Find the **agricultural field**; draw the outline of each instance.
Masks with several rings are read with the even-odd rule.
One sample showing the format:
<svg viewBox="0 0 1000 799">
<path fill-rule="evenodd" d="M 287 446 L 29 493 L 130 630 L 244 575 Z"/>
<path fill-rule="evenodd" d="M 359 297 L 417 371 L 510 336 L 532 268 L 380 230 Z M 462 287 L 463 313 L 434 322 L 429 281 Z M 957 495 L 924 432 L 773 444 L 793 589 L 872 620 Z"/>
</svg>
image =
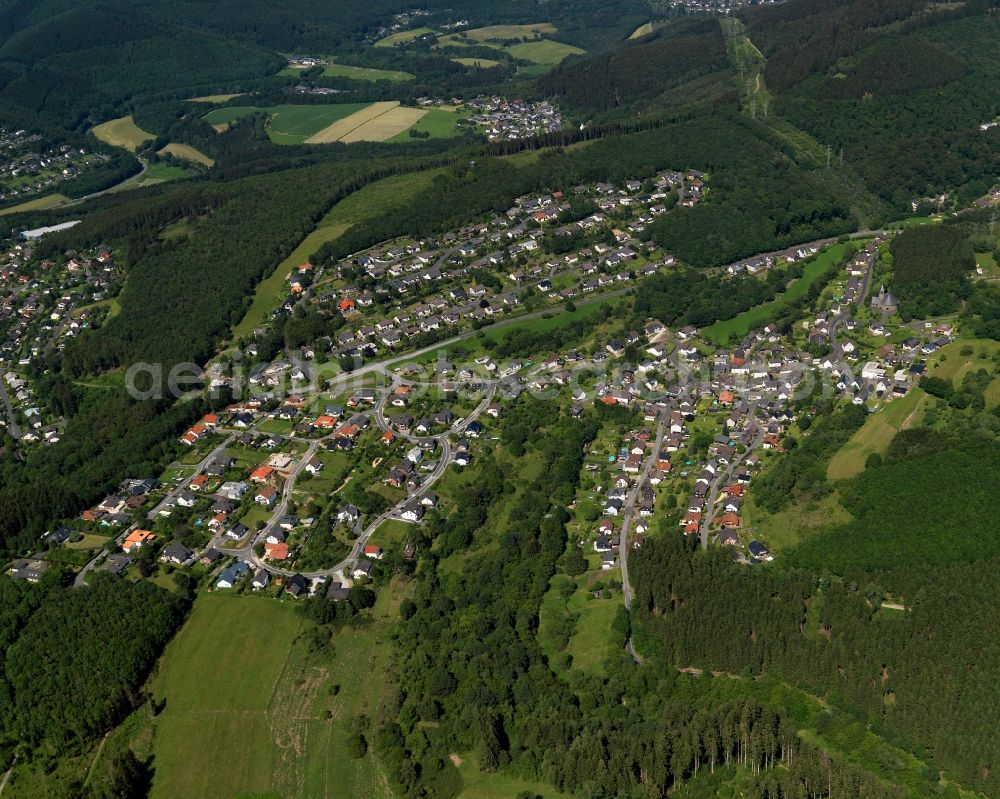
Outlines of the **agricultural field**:
<svg viewBox="0 0 1000 799">
<path fill-rule="evenodd" d="M 575 46 L 552 40 L 543 39 L 535 41 L 525 42 L 507 47 L 505 51 L 516 58 L 529 61 L 539 65 L 556 65 L 569 56 L 581 54 L 585 51 Z"/>
<path fill-rule="evenodd" d="M 153 135 L 139 128 L 134 122 L 132 115 L 123 117 L 99 124 L 92 129 L 92 133 L 100 140 L 112 146 L 121 147 L 136 152 L 145 142 L 155 139 Z"/>
<path fill-rule="evenodd" d="M 451 34 L 442 37 L 438 40 L 437 47 L 456 46 L 469 46 L 473 44 L 485 44 L 499 47 L 499 44 L 493 44 L 494 40 L 532 39 L 537 35 L 554 33 L 558 30 L 550 23 L 542 23 L 515 25 L 494 25 L 469 30 L 461 33 Z"/>
<path fill-rule="evenodd" d="M 342 104 L 297 105 L 293 104 L 264 107 L 244 106 L 233 106 L 216 109 L 205 115 L 204 119 L 218 130 L 223 129 L 233 122 L 256 112 L 268 113 L 269 117 L 267 128 L 268 136 L 277 144 L 299 144 L 328 127 L 335 122 L 368 107 L 368 103 L 346 103 Z"/>
<path fill-rule="evenodd" d="M 348 143 L 363 141 L 386 141 L 410 128 L 425 115 L 426 110 L 401 107 L 398 103 L 392 104 L 376 103 L 364 112 L 353 115 L 314 137 L 317 144 L 329 141 L 337 141 Z M 344 133 L 338 132 L 349 127 Z"/>
<path fill-rule="evenodd" d="M 425 35 L 437 33 L 433 29 L 426 27 L 420 27 L 391 34 L 375 43 L 374 47 L 392 47 L 412 41 Z"/>
<path fill-rule="evenodd" d="M 234 338 L 245 336 L 262 324 L 272 310 L 286 297 L 285 282 L 292 269 L 308 261 L 322 245 L 339 237 L 353 224 L 392 208 L 428 186 L 440 170 L 428 170 L 421 172 L 390 177 L 368 185 L 336 204 L 285 260 L 281 262 L 271 274 L 258 285 L 252 304 L 242 320 L 233 329 Z"/>
<path fill-rule="evenodd" d="M 391 142 L 405 142 L 411 140 L 410 130 L 420 134 L 429 134 L 430 138 L 450 138 L 461 134 L 459 123 L 467 117 L 467 113 L 447 110 L 440 108 L 426 110 L 420 118 L 408 128 L 387 140 Z"/>
<path fill-rule="evenodd" d="M 502 63 L 496 60 L 483 58 L 452 58 L 451 60 L 456 63 L 466 66 L 485 69 L 489 69 L 500 65 Z"/>
<path fill-rule="evenodd" d="M 730 319 L 715 323 L 701 330 L 705 337 L 720 345 L 727 343 L 732 336 L 742 337 L 754 327 L 763 324 L 779 315 L 786 304 L 796 301 L 805 295 L 811 285 L 834 263 L 844 257 L 848 243 L 841 243 L 829 247 L 804 266 L 803 276 L 791 284 L 788 289 L 771 301 L 750 309 Z"/>
<path fill-rule="evenodd" d="M 536 65 L 547 66 L 558 64 L 569 55 L 584 53 L 582 49 L 571 45 L 544 38 L 536 38 L 558 31 L 551 23 L 537 23 L 526 25 L 495 25 L 441 36 L 433 47 L 437 48 L 483 46 L 503 51 L 514 57 L 531 62 Z M 458 63 L 490 61 L 488 59 L 460 59 Z M 512 45 L 504 44 L 513 40 L 521 41 Z"/>
<path fill-rule="evenodd" d="M 32 199 L 0 210 L 0 216 L 9 215 L 35 210 L 42 210 L 53 207 L 69 200 L 69 198 L 64 195 L 56 193 Z"/>
<path fill-rule="evenodd" d="M 228 799 L 243 792 L 272 793 L 282 797 L 360 796 L 387 797 L 391 794 L 384 773 L 372 755 L 358 761 L 347 756 L 347 720 L 362 712 L 373 716 L 381 691 L 372 690 L 364 675 L 386 671 L 390 657 L 387 646 L 377 646 L 393 610 L 387 597 L 377 609 L 373 626 L 339 631 L 332 637 L 332 654 L 311 655 L 298 637 L 309 624 L 292 603 L 256 597 L 218 594 L 200 597 L 184 627 L 167 648 L 152 686 L 154 696 L 167 705 L 155 724 L 153 797 L 197 796 Z"/>
<path fill-rule="evenodd" d="M 209 167 L 214 166 L 214 160 L 190 145 L 171 142 L 159 151 L 159 155 L 168 154 L 181 159 L 200 164 Z"/>
<path fill-rule="evenodd" d="M 197 97 L 189 98 L 189 102 L 196 102 L 210 104 L 220 104 L 242 96 L 245 93 L 232 93 L 230 94 L 224 94 L 208 95 Z"/>
<path fill-rule="evenodd" d="M 374 82 L 384 80 L 398 82 L 412 80 L 415 76 L 411 73 L 399 70 L 389 70 L 356 66 L 344 64 L 339 64 L 330 59 L 329 63 L 323 63 L 323 77 L 340 77 L 355 80 L 360 80 Z M 305 68 L 297 65 L 289 65 L 279 72 L 279 75 L 291 76 L 299 73 Z"/>
<path fill-rule="evenodd" d="M 629 37 L 629 40 L 633 40 L 641 38 L 650 34 L 654 31 L 654 26 L 650 21 L 637 27 Z"/>
</svg>

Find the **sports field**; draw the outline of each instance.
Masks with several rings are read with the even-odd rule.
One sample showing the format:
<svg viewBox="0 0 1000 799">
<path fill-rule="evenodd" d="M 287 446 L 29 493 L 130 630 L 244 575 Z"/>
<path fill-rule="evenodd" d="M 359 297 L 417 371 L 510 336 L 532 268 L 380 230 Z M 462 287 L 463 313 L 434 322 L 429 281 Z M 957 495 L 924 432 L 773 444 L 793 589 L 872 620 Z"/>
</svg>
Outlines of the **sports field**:
<svg viewBox="0 0 1000 799">
<path fill-rule="evenodd" d="M 214 160 L 190 145 L 172 142 L 168 144 L 158 152 L 161 154 L 170 154 L 177 158 L 201 164 L 210 167 L 214 166 Z"/>
<path fill-rule="evenodd" d="M 543 39 L 536 41 L 525 42 L 505 48 L 508 53 L 517 58 L 544 65 L 556 65 L 570 55 L 580 54 L 585 51 L 575 46 L 551 40 Z"/>
<path fill-rule="evenodd" d="M 139 128 L 134 122 L 132 115 L 123 117 L 99 124 L 92 129 L 93 134 L 102 141 L 110 145 L 125 148 L 135 152 L 144 143 L 155 138 L 153 135 Z"/>
<path fill-rule="evenodd" d="M 374 688 L 366 676 L 384 673 L 388 666 L 389 646 L 375 646 L 383 631 L 380 623 L 362 629 L 337 631 L 332 640 L 333 654 L 310 655 L 297 637 L 310 624 L 290 601 L 219 593 L 200 596 L 187 622 L 165 651 L 152 687 L 155 697 L 166 704 L 155 725 L 153 799 L 196 796 L 206 799 L 230 799 L 244 792 L 273 793 L 286 799 L 347 796 L 390 797 L 390 789 L 383 771 L 372 755 L 356 761 L 347 755 L 347 720 L 363 712 L 373 716 L 381 693 L 381 680 Z"/>
</svg>

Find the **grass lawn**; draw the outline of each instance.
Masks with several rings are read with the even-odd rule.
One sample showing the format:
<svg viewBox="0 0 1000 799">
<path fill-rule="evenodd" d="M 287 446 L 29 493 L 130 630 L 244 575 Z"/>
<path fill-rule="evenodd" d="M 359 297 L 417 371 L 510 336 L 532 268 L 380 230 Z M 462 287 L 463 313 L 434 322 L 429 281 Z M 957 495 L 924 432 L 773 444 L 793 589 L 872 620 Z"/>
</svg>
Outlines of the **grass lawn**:
<svg viewBox="0 0 1000 799">
<path fill-rule="evenodd" d="M 750 309 L 728 320 L 720 321 L 703 329 L 703 334 L 714 342 L 721 345 L 727 343 L 732 335 L 742 337 L 752 328 L 776 317 L 786 305 L 801 298 L 826 269 L 843 257 L 848 247 L 848 243 L 834 244 L 822 252 L 811 262 L 805 265 L 802 276 L 790 285 L 787 290 L 771 301 Z"/>
<path fill-rule="evenodd" d="M 68 542 L 64 545 L 66 549 L 75 550 L 94 550 L 102 548 L 109 542 L 111 536 L 99 535 L 90 533 L 86 533 L 81 540 L 74 542 Z"/>
<path fill-rule="evenodd" d="M 35 210 L 42 210 L 52 207 L 68 200 L 67 196 L 57 193 L 35 198 L 7 208 L 0 210 L 0 216 L 13 214 Z"/>
<path fill-rule="evenodd" d="M 391 137 L 386 141 L 393 142 L 405 142 L 415 140 L 410 135 L 410 130 L 417 132 L 430 134 L 430 138 L 450 138 L 458 135 L 459 131 L 458 123 L 469 115 L 465 113 L 441 109 L 432 109 L 428 111 L 409 128 Z"/>
<path fill-rule="evenodd" d="M 507 47 L 505 51 L 516 58 L 542 65 L 556 65 L 570 55 L 581 54 L 585 51 L 575 46 L 556 41 L 543 39 L 536 41 L 525 42 Z"/>
<path fill-rule="evenodd" d="M 209 167 L 214 166 L 214 160 L 190 145 L 172 142 L 168 144 L 158 152 L 162 155 L 166 154 Z"/>
<path fill-rule="evenodd" d="M 155 138 L 153 135 L 139 128 L 134 122 L 132 115 L 123 117 L 99 124 L 92 129 L 93 134 L 102 141 L 113 146 L 126 148 L 134 152 L 144 143 Z"/>
<path fill-rule="evenodd" d="M 273 511 L 255 502 L 239 520 L 243 524 L 252 532 L 256 530 L 257 522 L 267 522 L 271 517 Z"/>
<path fill-rule="evenodd" d="M 268 419 L 260 423 L 257 429 L 263 433 L 287 436 L 291 434 L 293 424 L 292 420 L 274 418 L 276 419 Z"/>
<path fill-rule="evenodd" d="M 401 545 L 404 540 L 416 530 L 415 526 L 399 520 L 390 519 L 382 523 L 371 536 L 370 543 L 380 546 L 387 551 L 394 546 Z"/>
<path fill-rule="evenodd" d="M 278 265 L 274 271 L 258 285 L 253 301 L 245 316 L 233 329 L 233 337 L 246 336 L 265 321 L 272 310 L 278 306 L 287 294 L 284 283 L 290 270 L 309 260 L 322 245 L 339 237 L 353 224 L 404 204 L 416 193 L 426 188 L 442 170 L 437 169 L 390 177 L 369 184 L 337 203 L 286 259 Z"/>
<path fill-rule="evenodd" d="M 374 47 L 390 47 L 412 41 L 424 35 L 437 33 L 433 29 L 426 27 L 419 27 L 409 30 L 396 32 L 382 39 L 375 43 Z"/>
<path fill-rule="evenodd" d="M 538 796 L 544 799 L 560 799 L 567 796 L 549 785 L 499 773 L 483 773 L 477 768 L 475 754 L 466 754 L 459 757 L 460 764 L 458 768 L 461 775 L 464 787 L 458 799 L 512 799 L 523 792 L 527 792 L 533 797 Z"/>
</svg>

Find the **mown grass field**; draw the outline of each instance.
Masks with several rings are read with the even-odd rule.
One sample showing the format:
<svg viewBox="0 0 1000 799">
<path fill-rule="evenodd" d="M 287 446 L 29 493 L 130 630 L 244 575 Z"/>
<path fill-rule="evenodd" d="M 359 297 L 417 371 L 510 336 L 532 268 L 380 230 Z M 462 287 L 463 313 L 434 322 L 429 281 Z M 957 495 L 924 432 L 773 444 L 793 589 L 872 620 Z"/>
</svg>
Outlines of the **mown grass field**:
<svg viewBox="0 0 1000 799">
<path fill-rule="evenodd" d="M 375 43 L 374 47 L 390 47 L 412 41 L 424 35 L 436 33 L 433 29 L 426 27 L 420 27 L 413 29 L 399 32 L 391 34 Z"/>
<path fill-rule="evenodd" d="M 414 526 L 403 521 L 391 519 L 382 523 L 371 536 L 368 542 L 381 547 L 387 551 L 392 547 L 402 544 L 415 530 Z"/>
<path fill-rule="evenodd" d="M 336 77 L 373 82 L 384 80 L 399 82 L 411 80 L 415 77 L 412 73 L 400 70 L 389 70 L 356 66 L 331 62 L 324 65 L 323 75 L 327 77 Z M 279 75 L 291 76 L 299 74 L 304 68 L 290 65 L 279 72 Z"/>
<path fill-rule="evenodd" d="M 227 102 L 238 97 L 243 96 L 244 93 L 231 93 L 229 94 L 222 94 L 208 95 L 197 97 L 189 98 L 189 102 L 196 102 L 210 104 L 215 104 Z"/>
<path fill-rule="evenodd" d="M 347 720 L 361 712 L 373 714 L 384 683 L 366 679 L 389 669 L 390 652 L 384 626 L 394 613 L 395 601 L 389 590 L 376 608 L 376 623 L 363 629 L 338 631 L 332 640 L 333 655 L 310 656 L 296 638 L 308 623 L 292 603 L 252 596 L 206 595 L 197 600 L 192 614 L 165 653 L 152 686 L 155 696 L 167 703 L 155 726 L 153 798 L 188 796 L 229 799 L 243 792 L 273 792 L 284 799 L 351 796 L 390 797 L 390 790 L 383 771 L 372 755 L 355 761 L 346 754 Z"/>
<path fill-rule="evenodd" d="M 872 414 L 831 459 L 827 469 L 827 478 L 834 481 L 849 478 L 863 471 L 868 457 L 872 454 L 884 454 L 895 435 L 902 429 L 919 425 L 929 397 L 920 388 L 914 388 L 906 396 L 891 402 Z"/>
<path fill-rule="evenodd" d="M 35 210 L 41 210 L 52 207 L 70 199 L 64 195 L 56 193 L 32 199 L 4 209 L 0 209 L 0 216 L 9 215 Z"/>
<path fill-rule="evenodd" d="M 802 277 L 793 282 L 786 291 L 777 296 L 774 300 L 752 308 L 728 320 L 718 322 L 703 329 L 702 334 L 718 345 L 726 344 L 732 336 L 742 337 L 754 327 L 774 318 L 789 304 L 796 301 L 805 295 L 811 285 L 834 263 L 843 258 L 849 243 L 834 244 L 822 252 L 812 261 L 805 265 Z"/>
<path fill-rule="evenodd" d="M 122 147 L 134 152 L 140 148 L 145 142 L 154 139 L 153 135 L 139 128 L 134 122 L 132 116 L 127 116 L 99 124 L 92 129 L 92 133 L 100 140 L 112 146 Z"/>
<path fill-rule="evenodd" d="M 214 160 L 209 157 L 192 146 L 186 144 L 171 142 L 159 151 L 159 154 L 169 154 L 181 159 L 200 164 L 209 167 L 214 166 Z"/>
<path fill-rule="evenodd" d="M 492 68 L 500 65 L 501 62 L 492 59 L 480 58 L 451 58 L 452 61 L 461 65 L 486 69 Z"/>
<path fill-rule="evenodd" d="M 654 28 L 651 22 L 647 22 L 637 27 L 629 37 L 629 40 L 633 40 L 641 38 L 648 35 L 653 32 Z"/>
<path fill-rule="evenodd" d="M 250 308 L 233 330 L 234 338 L 247 335 L 264 322 L 270 312 L 277 307 L 286 295 L 285 282 L 290 270 L 308 261 L 322 245 L 339 237 L 352 225 L 396 207 L 405 202 L 417 192 L 428 186 L 440 170 L 427 170 L 421 172 L 390 177 L 370 184 L 337 203 L 286 259 L 280 263 L 272 273 L 259 284 Z"/>
<path fill-rule="evenodd" d="M 137 176 L 133 179 L 127 180 L 110 190 L 116 192 L 135 188 L 139 188 L 160 183 L 191 177 L 198 173 L 181 165 L 162 162 L 151 163 L 143 174 Z"/>
<path fill-rule="evenodd" d="M 250 597 L 217 594 L 200 597 L 185 625 L 166 649 L 152 687 L 155 696 L 167 705 L 158 720 L 154 751 L 156 768 L 151 797 L 198 796 L 228 798 L 242 791 L 264 791 L 271 788 L 271 754 L 276 745 L 268 713 L 294 640 L 305 624 L 292 605 Z"/>
<path fill-rule="evenodd" d="M 544 39 L 536 41 L 525 42 L 507 47 L 505 51 L 516 58 L 526 60 L 535 64 L 546 65 L 556 65 L 569 56 L 585 53 L 585 51 L 575 46 L 552 40 Z"/>
</svg>

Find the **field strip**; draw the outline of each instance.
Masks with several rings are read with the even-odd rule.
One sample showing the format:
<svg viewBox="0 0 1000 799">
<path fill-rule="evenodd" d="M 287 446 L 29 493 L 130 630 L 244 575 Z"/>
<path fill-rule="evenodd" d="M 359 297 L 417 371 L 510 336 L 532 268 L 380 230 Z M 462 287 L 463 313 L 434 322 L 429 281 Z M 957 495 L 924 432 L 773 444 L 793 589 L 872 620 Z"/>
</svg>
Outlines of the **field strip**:
<svg viewBox="0 0 1000 799">
<path fill-rule="evenodd" d="M 361 141 L 385 141 L 396 135 L 405 131 L 426 115 L 427 110 L 412 108 L 397 107 L 387 111 L 379 116 L 364 123 L 345 135 L 339 140 L 346 143 Z"/>
<path fill-rule="evenodd" d="M 366 108 L 337 121 L 320 131 L 305 140 L 304 144 L 321 144 L 339 141 L 353 130 L 383 114 L 399 105 L 399 101 L 381 101 L 372 104 Z"/>
</svg>

